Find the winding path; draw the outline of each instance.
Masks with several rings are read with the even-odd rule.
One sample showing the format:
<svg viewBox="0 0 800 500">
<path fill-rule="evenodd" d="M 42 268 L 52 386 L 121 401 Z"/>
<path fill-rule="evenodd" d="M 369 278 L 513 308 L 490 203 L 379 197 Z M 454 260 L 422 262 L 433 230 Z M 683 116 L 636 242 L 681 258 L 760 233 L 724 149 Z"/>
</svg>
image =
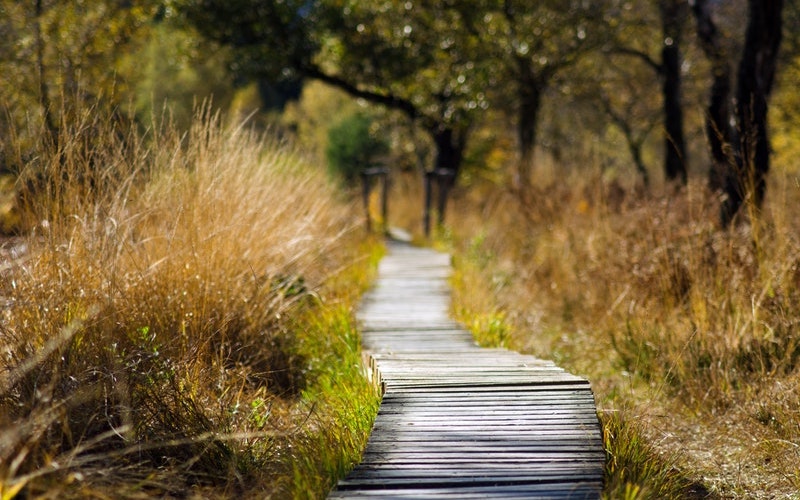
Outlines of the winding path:
<svg viewBox="0 0 800 500">
<path fill-rule="evenodd" d="M 392 241 L 388 255 L 382 260 L 376 285 L 365 298 L 359 316 L 363 329 L 363 346 L 373 374 L 384 390 L 383 399 L 361 463 L 330 493 L 330 499 L 381 498 L 482 498 L 600 498 L 605 454 L 590 383 L 555 366 L 552 362 L 502 349 L 489 349 L 476 346 L 470 334 L 448 317 L 450 295 L 447 280 L 451 271 L 449 255 Z"/>
</svg>

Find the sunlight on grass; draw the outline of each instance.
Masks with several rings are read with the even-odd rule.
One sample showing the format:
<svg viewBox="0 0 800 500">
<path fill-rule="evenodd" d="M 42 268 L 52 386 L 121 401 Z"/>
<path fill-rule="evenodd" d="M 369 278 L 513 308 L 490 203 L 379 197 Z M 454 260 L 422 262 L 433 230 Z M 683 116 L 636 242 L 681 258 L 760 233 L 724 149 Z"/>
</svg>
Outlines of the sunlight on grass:
<svg viewBox="0 0 800 500">
<path fill-rule="evenodd" d="M 4 498 L 16 494 L 79 497 L 113 491 L 116 496 L 181 495 L 190 490 L 217 496 L 237 496 L 247 491 L 324 491 L 358 456 L 375 408 L 375 391 L 359 371 L 358 337 L 350 313 L 375 264 L 378 241 L 358 242 L 352 207 L 342 202 L 322 174 L 299 160 L 290 150 L 244 128 L 226 127 L 216 115 L 200 114 L 188 136 L 180 135 L 165 124 L 143 135 L 119 130 L 114 123 L 88 113 L 23 171 L 20 214 L 28 250 L 24 258 L 5 263 L 0 282 L 0 345 L 4 358 L 0 372 L 0 486 Z M 288 468 L 299 468 L 307 484 L 298 486 L 284 482 Z"/>
<path fill-rule="evenodd" d="M 697 182 L 682 191 L 641 195 L 614 191 L 613 201 L 606 180 L 562 179 L 540 188 L 532 197 L 542 203 L 523 207 L 510 194 L 489 190 L 460 200 L 471 208 L 459 210 L 451 232 L 456 264 L 454 312 L 479 335 L 489 330 L 488 343 L 523 350 L 554 361 L 591 381 L 600 408 L 610 413 L 601 416 L 616 461 L 625 460 L 628 466 L 608 468 L 609 497 L 649 498 L 661 480 L 674 495 L 688 485 L 724 496 L 747 496 L 762 492 L 795 492 L 800 436 L 796 411 L 799 392 L 797 381 L 800 346 L 795 333 L 800 306 L 798 221 L 791 214 L 800 194 L 793 179 L 773 176 L 763 217 L 724 231 L 716 226 L 717 208 L 714 197 Z M 618 475 L 632 467 L 639 471 L 633 478 Z M 778 394 L 782 404 L 772 404 Z"/>
</svg>

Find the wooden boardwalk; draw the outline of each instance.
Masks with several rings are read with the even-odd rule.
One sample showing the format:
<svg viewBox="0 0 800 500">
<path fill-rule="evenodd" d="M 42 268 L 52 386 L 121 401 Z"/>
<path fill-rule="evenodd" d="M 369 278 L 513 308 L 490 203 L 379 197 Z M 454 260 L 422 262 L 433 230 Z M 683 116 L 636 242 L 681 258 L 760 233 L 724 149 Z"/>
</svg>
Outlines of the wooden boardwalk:
<svg viewBox="0 0 800 500">
<path fill-rule="evenodd" d="M 487 349 L 476 346 L 471 335 L 448 317 L 450 256 L 400 243 L 390 243 L 389 253 L 380 264 L 378 282 L 364 300 L 359 315 L 363 330 L 363 346 L 374 377 L 384 389 L 383 399 L 361 463 L 330 493 L 330 499 L 381 498 L 481 499 L 490 498 L 600 498 L 605 455 L 592 392 L 587 380 L 568 374 L 550 362 L 502 349 Z"/>
</svg>

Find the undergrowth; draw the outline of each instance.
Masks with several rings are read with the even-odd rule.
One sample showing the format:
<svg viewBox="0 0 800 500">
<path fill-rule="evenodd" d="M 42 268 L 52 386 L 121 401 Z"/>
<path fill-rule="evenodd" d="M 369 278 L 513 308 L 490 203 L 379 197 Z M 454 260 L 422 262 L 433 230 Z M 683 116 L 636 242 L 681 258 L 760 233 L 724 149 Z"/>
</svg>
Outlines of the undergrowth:
<svg viewBox="0 0 800 500">
<path fill-rule="evenodd" d="M 219 117 L 201 113 L 187 136 L 161 124 L 144 133 L 130 130 L 89 110 L 77 122 L 65 124 L 56 143 L 43 146 L 37 154 L 15 159 L 24 169 L 19 176 L 17 201 L 23 236 L 18 244 L 23 255 L 0 265 L 0 496 L 119 497 L 208 495 L 216 497 L 321 496 L 357 457 L 376 407 L 376 392 L 359 371 L 358 337 L 350 313 L 371 272 L 379 246 L 376 241 L 360 244 L 349 207 L 320 173 L 287 148 L 242 127 L 227 127 Z"/>
</svg>

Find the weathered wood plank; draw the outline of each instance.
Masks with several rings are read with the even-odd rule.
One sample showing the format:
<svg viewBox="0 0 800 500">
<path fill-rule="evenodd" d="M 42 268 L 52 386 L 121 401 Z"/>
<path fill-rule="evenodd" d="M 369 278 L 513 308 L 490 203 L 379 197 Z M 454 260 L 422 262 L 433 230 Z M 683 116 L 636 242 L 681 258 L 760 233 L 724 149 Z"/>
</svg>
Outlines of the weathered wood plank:
<svg viewBox="0 0 800 500">
<path fill-rule="evenodd" d="M 572 454 L 578 456 L 587 453 L 594 453 L 599 461 L 606 455 L 597 452 L 597 443 L 580 438 L 546 438 L 533 440 L 517 441 L 509 439 L 499 439 L 495 441 L 438 442 L 414 441 L 411 437 L 393 442 L 378 439 L 370 442 L 364 456 L 368 458 L 371 453 L 380 454 L 404 453 L 414 457 L 427 453 L 433 458 L 444 454 L 454 459 L 465 456 L 490 456 L 496 453 L 508 453 L 538 456 L 558 457 L 564 454 Z"/>
<path fill-rule="evenodd" d="M 331 493 L 329 498 L 598 498 L 602 485 L 603 464 L 605 459 L 593 396 L 588 381 L 564 371 L 552 362 L 502 349 L 479 349 L 470 334 L 448 317 L 450 257 L 434 251 L 393 244 L 389 256 L 379 264 L 379 281 L 366 296 L 358 313 L 368 368 L 385 393 L 361 463 Z"/>
<path fill-rule="evenodd" d="M 531 387 L 523 386 L 499 386 L 495 385 L 477 386 L 467 388 L 449 387 L 433 387 L 426 389 L 425 399 L 440 398 L 445 400 L 462 397 L 473 398 L 484 396 L 516 397 L 520 399 L 543 397 L 558 397 L 560 394 L 568 399 L 581 396 L 578 394 L 567 395 L 563 392 L 571 393 L 584 391 L 589 387 L 588 383 L 570 383 L 555 386 L 535 386 Z M 384 398 L 411 398 L 415 395 L 420 395 L 420 391 L 393 391 L 393 394 L 384 394 Z M 586 392 L 585 397 L 593 400 L 593 396 Z"/>
<path fill-rule="evenodd" d="M 549 452 L 542 450 L 533 453 L 526 450 L 508 450 L 490 451 L 484 450 L 479 453 L 463 453 L 458 450 L 443 449 L 439 450 L 429 450 L 391 450 L 380 452 L 369 450 L 364 452 L 363 459 L 364 463 L 399 462 L 420 463 L 446 461 L 474 461 L 478 462 L 497 461 L 510 461 L 514 462 L 527 461 L 569 461 L 602 459 L 605 455 L 604 451 L 564 452 Z"/>
<path fill-rule="evenodd" d="M 576 499 L 597 497 L 596 492 L 603 486 L 598 483 L 586 483 L 578 486 L 569 485 L 499 485 L 486 487 L 436 488 L 395 488 L 367 489 L 359 491 L 353 491 L 333 492 L 329 498 L 333 499 L 348 498 L 382 498 L 429 499 L 434 498 L 468 500 L 484 500 L 488 498 L 500 498 L 509 500 L 539 498 L 558 499 L 565 498 Z"/>
<path fill-rule="evenodd" d="M 513 484 L 572 483 L 579 482 L 588 475 L 585 470 L 567 471 L 558 470 L 551 472 L 543 471 L 533 474 L 522 471 L 516 474 L 505 471 L 494 472 L 485 470 L 479 472 L 475 471 L 407 471 L 389 470 L 372 474 L 363 472 L 358 468 L 351 473 L 353 479 L 346 478 L 339 483 L 339 488 L 346 488 L 355 486 L 364 487 L 385 487 L 389 482 L 392 486 L 437 485 L 443 485 L 452 486 L 456 485 L 471 486 L 482 485 Z"/>
</svg>

